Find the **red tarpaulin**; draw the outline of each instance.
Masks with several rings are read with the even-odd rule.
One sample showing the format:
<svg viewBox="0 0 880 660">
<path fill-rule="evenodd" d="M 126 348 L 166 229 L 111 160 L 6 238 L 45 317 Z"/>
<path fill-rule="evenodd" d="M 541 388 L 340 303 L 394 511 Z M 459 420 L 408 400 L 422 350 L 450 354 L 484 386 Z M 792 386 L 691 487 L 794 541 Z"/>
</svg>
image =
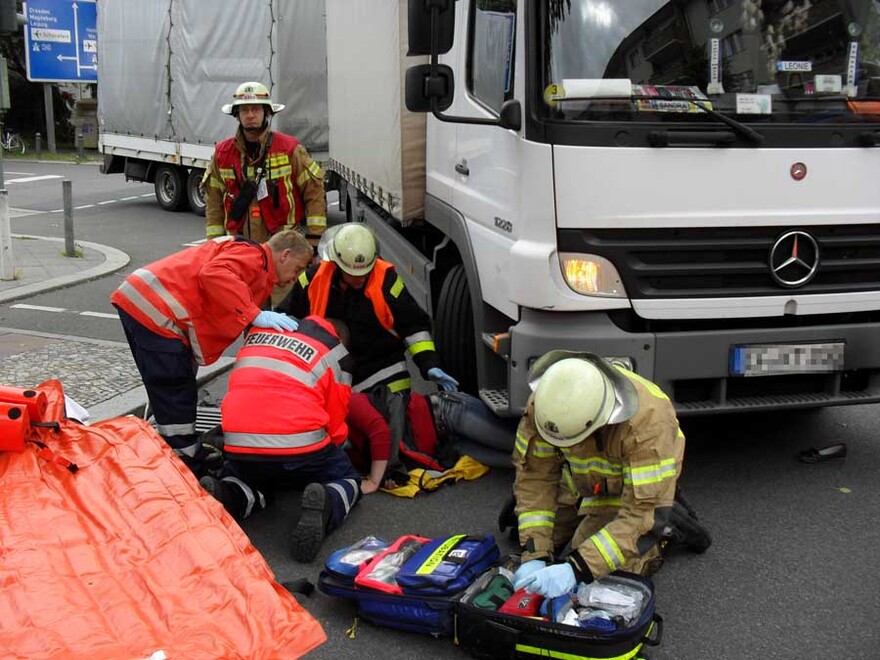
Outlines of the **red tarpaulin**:
<svg viewBox="0 0 880 660">
<path fill-rule="evenodd" d="M 199 485 L 192 474 L 145 421 L 132 417 L 110 419 L 87 427 L 64 419 L 63 395 L 59 381 L 49 381 L 38 388 L 49 396 L 48 420 L 60 420 L 60 432 L 45 428 L 35 429 L 30 437 L 45 444 L 50 453 L 29 442 L 22 452 L 0 452 L 0 654 L 5 658 L 83 658 L 96 659 L 185 658 L 297 658 L 327 639 L 321 627 L 274 578 L 270 567 L 230 516 Z M 62 459 L 70 460 L 78 469 L 71 473 Z"/>
</svg>

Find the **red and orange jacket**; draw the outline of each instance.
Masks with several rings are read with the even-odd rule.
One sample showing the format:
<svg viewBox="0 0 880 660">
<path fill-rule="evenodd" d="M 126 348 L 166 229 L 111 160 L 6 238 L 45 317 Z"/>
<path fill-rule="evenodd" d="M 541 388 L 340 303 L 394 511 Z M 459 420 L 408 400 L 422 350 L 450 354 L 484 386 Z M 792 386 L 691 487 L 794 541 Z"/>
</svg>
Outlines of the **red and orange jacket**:
<svg viewBox="0 0 880 660">
<path fill-rule="evenodd" d="M 217 144 L 209 171 L 207 193 L 206 231 L 209 238 L 225 233 L 242 234 L 261 242 L 282 229 L 302 225 L 304 220 L 310 234 L 321 234 L 326 227 L 326 202 L 323 183 L 324 172 L 295 137 L 276 131 L 268 131 L 261 139 L 265 157 L 252 162 L 247 159 L 244 139 L 240 129 L 236 135 Z M 255 198 L 248 213 L 237 222 L 228 215 L 245 179 L 257 179 L 257 167 L 262 167 L 264 181 L 268 194 L 261 199 Z M 252 226 L 254 212 L 262 229 Z"/>
<path fill-rule="evenodd" d="M 201 245 L 178 252 L 134 271 L 111 296 L 111 303 L 125 311 L 153 333 L 168 338 L 179 339 L 190 348 L 198 364 L 211 365 L 257 316 L 277 280 L 269 247 L 229 236 L 207 241 Z"/>
<path fill-rule="evenodd" d="M 309 316 L 301 321 L 296 332 L 283 332 L 255 327 L 249 332 L 230 375 L 228 390 L 221 404 L 221 415 L 225 441 L 224 449 L 231 457 L 242 460 L 288 460 L 292 457 L 314 452 L 332 443 L 342 446 L 348 434 L 346 418 L 351 390 L 351 358 L 327 321 L 316 316 Z"/>
</svg>

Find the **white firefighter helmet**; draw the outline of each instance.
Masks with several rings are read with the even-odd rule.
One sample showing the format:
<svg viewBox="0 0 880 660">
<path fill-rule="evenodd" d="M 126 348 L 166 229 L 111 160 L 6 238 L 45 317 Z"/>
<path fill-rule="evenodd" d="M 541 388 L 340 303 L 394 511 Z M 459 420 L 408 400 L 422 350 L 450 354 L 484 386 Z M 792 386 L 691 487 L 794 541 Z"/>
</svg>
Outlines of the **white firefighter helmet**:
<svg viewBox="0 0 880 660">
<path fill-rule="evenodd" d="M 618 423 L 630 418 L 637 411 L 638 395 L 632 383 L 616 368 L 600 357 L 589 353 L 573 353 L 565 351 L 552 351 L 536 361 L 530 375 L 530 385 L 535 383 L 534 404 L 535 423 L 539 433 L 544 440 L 557 447 L 569 447 L 574 445 L 608 423 Z"/>
<path fill-rule="evenodd" d="M 375 263 L 377 255 L 377 246 L 375 238 L 371 230 L 365 224 L 352 222 L 339 226 L 332 239 L 329 251 L 329 258 L 344 272 L 357 277 L 364 276 L 370 273 Z"/>
<path fill-rule="evenodd" d="M 223 113 L 233 115 L 237 114 L 236 106 L 247 105 L 254 104 L 267 106 L 268 114 L 273 114 L 279 112 L 285 108 L 285 105 L 272 102 L 268 88 L 260 82 L 245 82 L 238 86 L 233 95 L 233 103 L 223 105 L 221 109 Z"/>
</svg>

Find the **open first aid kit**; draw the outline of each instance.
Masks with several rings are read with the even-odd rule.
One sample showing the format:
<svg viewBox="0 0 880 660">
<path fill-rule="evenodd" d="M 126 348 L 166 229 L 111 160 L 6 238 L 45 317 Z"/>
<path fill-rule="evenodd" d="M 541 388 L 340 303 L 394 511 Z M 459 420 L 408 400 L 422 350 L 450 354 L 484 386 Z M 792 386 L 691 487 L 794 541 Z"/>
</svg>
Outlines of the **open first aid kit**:
<svg viewBox="0 0 880 660">
<path fill-rule="evenodd" d="M 590 584 L 579 584 L 576 590 L 552 600 L 512 587 L 514 563 L 500 564 L 500 553 L 493 537 L 461 534 L 431 539 L 408 534 L 390 542 L 372 536 L 332 553 L 319 577 L 318 586 L 323 593 L 356 601 L 358 616 L 378 626 L 453 638 L 454 643 L 478 658 L 514 658 L 559 657 L 577 660 L 639 659 L 643 646 L 658 646 L 662 636 L 662 617 L 656 613 L 653 582 L 648 578 L 620 571 Z"/>
<path fill-rule="evenodd" d="M 453 632 L 453 617 L 456 598 L 484 572 L 498 562 L 500 555 L 494 536 L 460 535 L 431 539 L 408 534 L 389 544 L 371 537 L 331 555 L 319 577 L 318 588 L 326 594 L 357 600 L 358 614 L 366 620 L 381 626 L 441 636 L 451 636 Z"/>
</svg>

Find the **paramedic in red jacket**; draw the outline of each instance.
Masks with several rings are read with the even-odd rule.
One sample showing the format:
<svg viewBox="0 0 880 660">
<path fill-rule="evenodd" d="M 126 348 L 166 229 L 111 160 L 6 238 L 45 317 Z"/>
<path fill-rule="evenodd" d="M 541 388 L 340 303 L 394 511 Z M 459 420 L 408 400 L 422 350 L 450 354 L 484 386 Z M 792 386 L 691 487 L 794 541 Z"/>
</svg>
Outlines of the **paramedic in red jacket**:
<svg viewBox="0 0 880 660">
<path fill-rule="evenodd" d="M 240 520 L 265 505 L 262 493 L 279 488 L 303 489 L 300 517 L 291 534 L 291 550 L 295 560 L 308 563 L 315 558 L 326 534 L 340 525 L 360 497 L 360 476 L 341 447 L 348 435 L 346 418 L 351 390 L 351 358 L 330 322 L 317 316 L 309 316 L 301 321 L 296 332 L 256 328 L 251 330 L 237 356 L 221 406 L 221 421 L 226 459 L 220 480 L 210 476 L 202 477 L 202 485 L 220 500 L 231 514 Z"/>
<path fill-rule="evenodd" d="M 259 245 L 247 240 L 225 236 L 176 253 L 134 271 L 111 296 L 145 387 L 158 432 L 197 476 L 204 470 L 205 454 L 195 430 L 198 391 L 196 377 L 198 366 L 213 364 L 250 324 L 265 328 L 296 329 L 296 321 L 276 312 L 260 310 L 275 285 L 293 282 L 311 260 L 312 248 L 297 231 L 278 232 L 267 244 Z"/>
<path fill-rule="evenodd" d="M 402 440 L 406 422 L 405 417 L 411 386 L 407 355 L 424 379 L 435 383 L 443 390 L 456 390 L 459 383 L 442 369 L 432 336 L 430 319 L 411 296 L 393 265 L 379 257 L 376 237 L 364 223 L 349 222 L 327 231 L 322 239 L 327 254 L 318 246 L 323 261 L 310 267 L 301 275 L 288 296 L 277 306 L 277 310 L 298 317 L 314 314 L 343 321 L 351 331 L 350 350 L 356 362 L 352 390 L 366 393 L 388 422 L 394 439 Z M 389 469 L 398 468 L 397 443 L 392 443 Z"/>
</svg>

